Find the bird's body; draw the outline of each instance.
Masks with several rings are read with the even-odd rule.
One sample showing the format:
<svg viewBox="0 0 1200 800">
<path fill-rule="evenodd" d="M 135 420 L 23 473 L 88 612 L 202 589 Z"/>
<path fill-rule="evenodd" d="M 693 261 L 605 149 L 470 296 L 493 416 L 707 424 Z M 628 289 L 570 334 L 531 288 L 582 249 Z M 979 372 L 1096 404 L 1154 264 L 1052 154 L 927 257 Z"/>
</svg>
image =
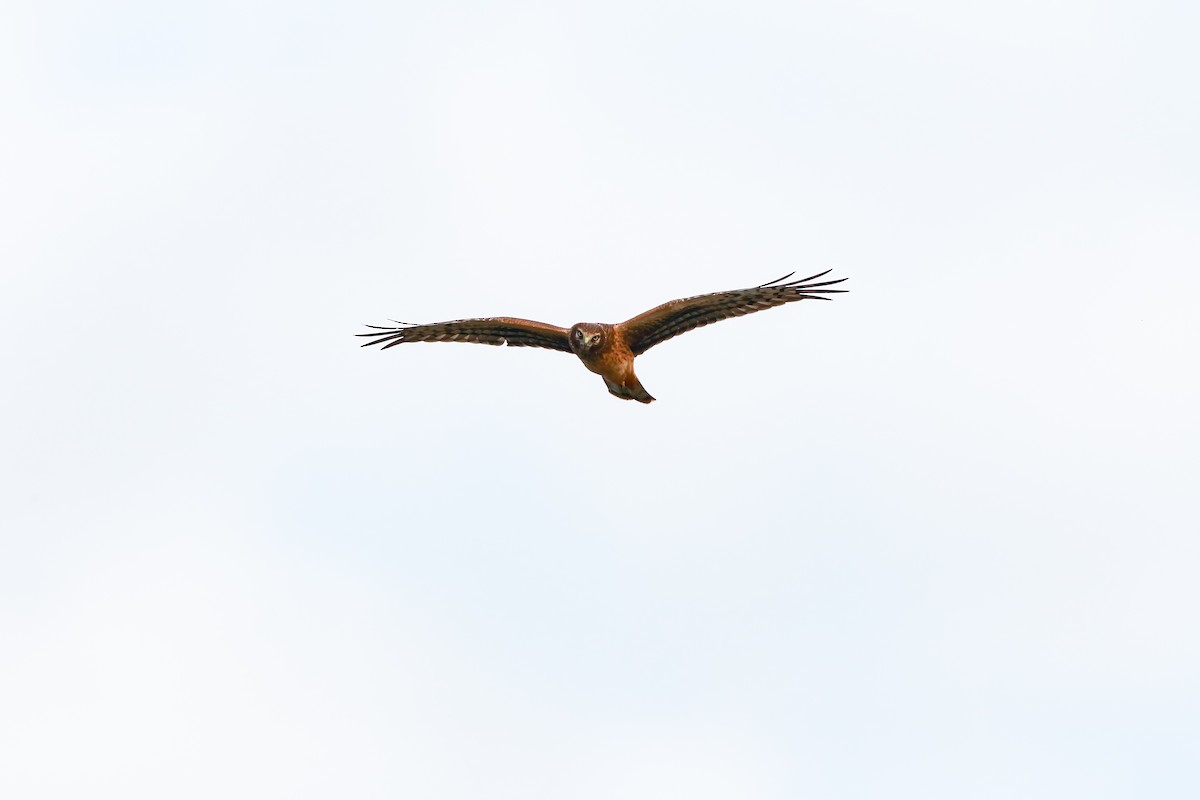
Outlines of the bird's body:
<svg viewBox="0 0 1200 800">
<path fill-rule="evenodd" d="M 813 283 L 827 271 L 802 280 L 785 282 L 791 275 L 753 288 L 714 293 L 670 301 L 621 323 L 578 323 L 569 329 L 530 320 L 504 317 L 457 320 L 426 325 L 372 326 L 376 331 L 357 335 L 372 338 L 362 346 L 382 343 L 384 349 L 403 343 L 421 341 L 461 341 L 495 345 L 530 346 L 574 353 L 588 369 L 602 377 L 610 393 L 620 398 L 649 403 L 655 400 L 642 386 L 634 371 L 634 357 L 663 341 L 703 325 L 804 299 L 832 299 L 824 296 L 845 290 L 824 288 L 846 279 Z"/>
<path fill-rule="evenodd" d="M 620 326 L 598 323 L 579 323 L 572 327 L 570 334 L 571 349 L 589 370 L 602 377 L 610 393 L 623 399 L 632 399 L 646 404 L 654 400 L 639 382 L 634 371 L 634 354 L 628 343 Z"/>
</svg>

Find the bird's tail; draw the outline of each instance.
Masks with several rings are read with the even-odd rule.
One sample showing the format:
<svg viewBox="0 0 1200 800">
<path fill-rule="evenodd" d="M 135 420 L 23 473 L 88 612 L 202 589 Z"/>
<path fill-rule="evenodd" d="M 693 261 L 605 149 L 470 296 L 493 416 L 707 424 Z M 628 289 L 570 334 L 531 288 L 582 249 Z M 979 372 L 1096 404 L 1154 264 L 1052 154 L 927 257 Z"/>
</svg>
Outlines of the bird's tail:
<svg viewBox="0 0 1200 800">
<path fill-rule="evenodd" d="M 626 386 L 630 398 L 645 404 L 649 404 L 655 400 L 642 385 L 639 380 L 635 377 L 632 382 Z"/>
<path fill-rule="evenodd" d="M 606 379 L 606 383 L 611 394 L 623 399 L 631 399 L 648 405 L 656 399 L 646 391 L 636 376 L 630 375 L 623 383 L 619 384 Z"/>
</svg>

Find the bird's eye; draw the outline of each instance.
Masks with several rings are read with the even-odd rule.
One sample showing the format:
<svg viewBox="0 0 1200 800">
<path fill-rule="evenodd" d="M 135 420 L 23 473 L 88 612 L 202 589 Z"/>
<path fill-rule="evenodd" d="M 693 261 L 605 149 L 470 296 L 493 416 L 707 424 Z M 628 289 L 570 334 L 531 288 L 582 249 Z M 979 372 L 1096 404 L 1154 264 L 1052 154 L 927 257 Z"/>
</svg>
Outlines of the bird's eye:
<svg viewBox="0 0 1200 800">
<path fill-rule="evenodd" d="M 601 337 L 598 333 L 597 335 L 593 335 L 590 340 L 592 344 L 596 344 L 600 342 Z"/>
</svg>

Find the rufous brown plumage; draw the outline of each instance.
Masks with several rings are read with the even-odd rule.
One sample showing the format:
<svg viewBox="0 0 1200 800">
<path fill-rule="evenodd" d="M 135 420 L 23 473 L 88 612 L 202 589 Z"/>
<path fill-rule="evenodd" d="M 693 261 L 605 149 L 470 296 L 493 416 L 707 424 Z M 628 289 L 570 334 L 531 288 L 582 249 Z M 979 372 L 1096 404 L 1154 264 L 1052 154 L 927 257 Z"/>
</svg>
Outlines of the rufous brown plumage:
<svg viewBox="0 0 1200 800">
<path fill-rule="evenodd" d="M 381 344 L 383 349 L 408 342 L 468 342 L 502 346 L 537 347 L 574 353 L 588 369 L 602 377 L 610 393 L 618 397 L 648 403 L 655 399 L 642 386 L 634 371 L 634 358 L 655 345 L 696 328 L 727 319 L 806 299 L 832 300 L 828 295 L 846 291 L 829 287 L 847 279 L 817 281 L 828 274 L 828 270 L 804 279 L 788 281 L 794 273 L 753 288 L 712 293 L 670 301 L 618 324 L 578 323 L 569 329 L 525 319 L 505 317 L 466 319 L 420 325 L 400 323 L 397 327 L 369 326 L 373 331 L 356 335 L 371 339 L 362 346 Z"/>
</svg>

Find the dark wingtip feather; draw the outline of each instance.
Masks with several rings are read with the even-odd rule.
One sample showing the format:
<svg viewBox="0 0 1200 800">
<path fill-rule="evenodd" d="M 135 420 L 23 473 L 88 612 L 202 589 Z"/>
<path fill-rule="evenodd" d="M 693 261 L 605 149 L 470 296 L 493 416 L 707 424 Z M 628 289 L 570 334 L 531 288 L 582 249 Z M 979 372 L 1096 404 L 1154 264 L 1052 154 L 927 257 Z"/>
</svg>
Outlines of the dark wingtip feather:
<svg viewBox="0 0 1200 800">
<path fill-rule="evenodd" d="M 779 283 L 786 280 L 796 273 L 793 271 L 781 277 L 768 282 L 754 288 L 766 288 Z"/>
<path fill-rule="evenodd" d="M 847 277 L 818 282 L 813 282 L 831 273 L 832 268 L 804 278 L 780 283 L 796 273 L 788 274 L 790 275 L 755 288 L 788 289 L 794 289 L 798 291 L 825 291 L 816 288 L 837 284 L 847 280 Z"/>
<path fill-rule="evenodd" d="M 375 329 L 365 333 L 353 334 L 357 337 L 368 337 L 370 340 L 360 345 L 360 347 L 366 347 L 383 343 L 395 339 L 395 343 L 400 343 L 404 341 L 404 337 L 405 329 L 401 329 L 393 327 L 381 326 L 365 324 L 365 327 Z M 383 349 L 392 345 L 388 344 Z"/>
<path fill-rule="evenodd" d="M 788 286 L 819 285 L 827 285 L 844 281 L 849 279 L 845 277 L 816 283 L 815 279 L 825 276 L 830 272 L 828 271 L 802 279 L 791 281 L 783 285 Z"/>
<path fill-rule="evenodd" d="M 796 284 L 806 283 L 813 280 L 824 276 L 832 272 L 832 268 L 826 270 L 808 277 L 790 282 Z"/>
<path fill-rule="evenodd" d="M 849 278 L 841 278 L 832 280 L 818 282 L 798 281 L 786 284 L 787 287 L 804 289 L 834 285 L 845 281 Z"/>
</svg>

